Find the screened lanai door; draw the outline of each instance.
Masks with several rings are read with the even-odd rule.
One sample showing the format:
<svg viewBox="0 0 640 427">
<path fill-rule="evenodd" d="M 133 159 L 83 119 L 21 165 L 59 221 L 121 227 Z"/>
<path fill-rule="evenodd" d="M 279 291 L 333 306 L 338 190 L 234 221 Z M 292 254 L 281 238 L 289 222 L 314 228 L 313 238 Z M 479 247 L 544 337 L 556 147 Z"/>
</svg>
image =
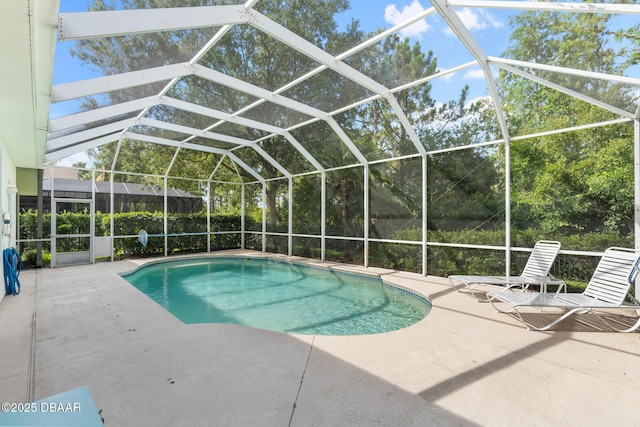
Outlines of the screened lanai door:
<svg viewBox="0 0 640 427">
<path fill-rule="evenodd" d="M 94 205 L 91 199 L 54 198 L 52 202 L 51 229 L 51 267 L 84 264 L 89 264 L 93 262 L 94 228 Z"/>
</svg>

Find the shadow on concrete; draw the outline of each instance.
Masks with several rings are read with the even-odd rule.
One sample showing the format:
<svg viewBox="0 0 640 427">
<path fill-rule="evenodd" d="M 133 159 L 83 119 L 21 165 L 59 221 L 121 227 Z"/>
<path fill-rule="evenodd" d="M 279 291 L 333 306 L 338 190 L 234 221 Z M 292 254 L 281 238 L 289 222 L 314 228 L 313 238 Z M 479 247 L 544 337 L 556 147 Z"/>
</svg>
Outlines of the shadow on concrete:
<svg viewBox="0 0 640 427">
<path fill-rule="evenodd" d="M 313 346 L 313 336 L 297 336 L 228 324 L 182 324 L 113 272 L 111 264 L 48 270 L 45 283 L 38 285 L 38 319 L 36 331 L 35 400 L 87 385 L 107 425 L 235 426 L 368 426 L 381 425 L 422 426 L 427 425 L 454 426 L 476 425 L 471 421 L 443 408 Z M 81 270 L 84 275 L 82 280 L 69 280 Z"/>
<path fill-rule="evenodd" d="M 87 384 L 108 425 L 237 426 L 363 426 L 384 425 L 420 426 L 429 425 L 448 426 L 475 425 L 465 419 L 312 346 L 310 342 L 289 335 L 234 325 L 202 324 L 187 325 L 83 356 L 36 372 L 36 389 L 38 398 Z M 47 345 L 41 340 L 39 347 Z"/>
<path fill-rule="evenodd" d="M 474 368 L 449 378 L 422 391 L 418 394 L 427 401 L 434 402 L 454 392 L 471 384 L 482 380 L 499 371 L 504 370 L 512 366 L 521 361 L 561 343 L 568 338 L 557 335 L 550 335 L 541 340 L 526 346 L 518 351 L 513 351 Z"/>
<path fill-rule="evenodd" d="M 638 321 L 638 317 L 627 316 L 613 313 L 596 315 L 594 314 L 586 313 L 571 316 L 554 326 L 550 331 L 585 332 L 600 332 L 615 333 L 619 331 L 614 328 L 623 329 L 631 328 Z M 525 323 L 532 326 L 539 328 L 543 327 L 551 323 L 560 317 L 563 313 L 520 313 Z M 504 313 L 518 321 L 517 315 L 509 313 Z"/>
</svg>

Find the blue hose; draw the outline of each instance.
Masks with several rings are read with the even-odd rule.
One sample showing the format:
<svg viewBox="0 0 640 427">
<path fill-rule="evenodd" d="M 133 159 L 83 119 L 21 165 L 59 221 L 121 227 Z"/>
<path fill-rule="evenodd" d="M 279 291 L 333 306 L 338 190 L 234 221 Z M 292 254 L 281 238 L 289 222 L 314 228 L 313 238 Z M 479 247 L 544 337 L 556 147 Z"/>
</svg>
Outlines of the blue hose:
<svg viewBox="0 0 640 427">
<path fill-rule="evenodd" d="M 19 274 L 22 268 L 22 261 L 20 255 L 15 248 L 8 248 L 3 251 L 4 272 L 5 288 L 5 294 L 19 295 L 20 291 L 20 283 L 18 279 Z"/>
</svg>

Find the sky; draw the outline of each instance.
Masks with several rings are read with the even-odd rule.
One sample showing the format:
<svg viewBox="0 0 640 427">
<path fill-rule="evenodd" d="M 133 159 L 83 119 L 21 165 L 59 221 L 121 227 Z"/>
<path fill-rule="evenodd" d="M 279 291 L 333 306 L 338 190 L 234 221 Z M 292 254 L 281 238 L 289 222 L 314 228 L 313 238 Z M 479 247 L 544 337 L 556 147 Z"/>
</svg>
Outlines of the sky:
<svg viewBox="0 0 640 427">
<path fill-rule="evenodd" d="M 405 0 L 393 2 L 386 0 L 351 0 L 351 9 L 336 18 L 340 26 L 344 27 L 353 19 L 359 20 L 361 28 L 367 32 L 373 32 L 381 28 L 388 29 L 424 11 L 431 4 L 422 0 L 422 4 L 417 0 Z M 433 14 L 398 33 L 403 37 L 409 37 L 412 44 L 418 42 L 424 51 L 432 50 L 438 61 L 439 69 L 447 69 L 473 60 L 465 47 L 461 45 L 448 27 L 437 15 Z M 489 55 L 499 56 L 504 50 L 508 41 L 503 32 L 508 26 L 508 16 L 502 13 L 463 9 L 459 14 L 474 36 L 492 51 L 485 51 Z M 68 53 L 72 42 L 59 42 L 56 51 L 53 81 L 53 85 L 97 77 L 101 74 L 81 66 L 78 60 Z M 482 96 L 486 91 L 483 74 L 478 66 L 440 80 L 439 84 L 433 86 L 436 96 L 449 97 L 452 92 L 459 93 L 462 79 L 467 84 L 482 83 L 479 88 L 472 87 L 472 97 Z M 51 116 L 53 118 L 79 111 L 79 101 L 52 105 Z M 61 12 L 75 12 L 86 11 L 89 0 L 61 0 Z"/>
<path fill-rule="evenodd" d="M 459 42 L 453 33 L 437 14 L 432 14 L 427 18 L 405 28 L 399 33 L 401 37 L 409 37 L 412 44 L 419 43 L 423 51 L 433 51 L 438 61 L 439 69 L 443 70 L 468 62 L 473 59 L 466 48 Z M 401 0 L 393 2 L 386 0 L 351 0 L 349 10 L 337 17 L 338 24 L 343 28 L 354 19 L 360 20 L 361 29 L 367 32 L 373 32 L 380 28 L 388 29 L 424 11 L 430 4 L 423 0 Z M 477 39 L 492 50 L 487 55 L 501 55 L 508 41 L 503 32 L 508 26 L 508 15 L 501 13 L 465 9 L 460 11 L 459 16 Z M 446 102 L 457 97 L 465 83 L 471 87 L 469 99 L 487 96 L 487 91 L 483 74 L 478 66 L 437 80 L 433 84 L 432 94 L 439 102 Z M 56 51 L 53 81 L 53 85 L 98 77 L 102 74 L 82 67 L 77 59 L 72 57 L 68 52 L 71 42 L 59 42 Z M 80 111 L 80 101 L 69 101 L 59 104 L 52 104 L 50 117 L 55 118 Z M 86 11 L 90 0 L 61 0 L 61 12 L 79 12 Z M 86 155 L 80 154 L 63 162 L 70 165 L 76 161 L 87 161 Z"/>
<path fill-rule="evenodd" d="M 446 70 L 474 60 L 467 48 L 463 46 L 450 28 L 436 12 L 426 18 L 400 31 L 399 35 L 404 38 L 409 37 L 411 44 L 419 43 L 423 51 L 432 51 L 437 59 L 439 70 Z M 427 1 L 403 0 L 392 2 L 388 0 L 351 0 L 351 17 L 359 19 L 363 28 L 368 31 L 373 31 L 379 28 L 390 28 L 407 20 L 423 12 L 432 5 Z M 487 56 L 501 56 L 508 44 L 509 24 L 509 12 L 493 10 L 463 8 L 457 10 L 457 14 L 476 40 Z M 454 87 L 457 93 L 464 84 L 470 84 L 472 98 L 486 95 L 486 86 L 483 73 L 479 66 L 438 80 L 433 86 L 435 97 L 449 100 Z"/>
<path fill-rule="evenodd" d="M 337 17 L 338 24 L 343 27 L 353 19 L 359 20 L 361 29 L 372 32 L 380 28 L 388 29 L 424 11 L 430 5 L 427 1 L 409 0 L 390 2 L 388 0 L 351 0 L 351 9 Z M 424 50 L 433 50 L 438 58 L 441 68 L 448 68 L 467 61 L 471 58 L 466 49 L 456 42 L 456 38 L 453 33 L 437 15 L 433 14 L 426 19 L 420 21 L 400 31 L 401 37 L 409 37 L 411 41 L 420 43 Z M 487 54 L 497 56 L 503 52 L 508 42 L 504 30 L 508 30 L 508 14 L 503 11 L 491 11 L 465 8 L 459 11 L 459 16 L 471 31 L 482 43 Z M 56 68 L 54 72 L 54 85 L 78 79 L 77 61 L 68 54 L 69 42 L 58 43 L 56 54 Z M 62 0 L 60 12 L 85 12 L 89 0 Z M 81 78 L 95 77 L 99 74 L 85 70 L 79 74 Z M 454 51 L 449 49 L 456 44 Z"/>
<path fill-rule="evenodd" d="M 400 31 L 399 36 L 409 38 L 412 45 L 418 42 L 423 52 L 432 51 L 436 58 L 439 70 L 446 70 L 470 62 L 473 58 L 466 47 L 461 43 L 441 17 L 436 12 Z M 431 4 L 425 0 L 351 0 L 349 10 L 336 17 L 339 26 L 343 28 L 356 18 L 360 23 L 360 28 L 366 32 L 373 32 L 379 29 L 388 29 L 425 11 Z M 509 43 L 510 26 L 509 21 L 511 15 L 518 12 L 494 9 L 462 8 L 456 10 L 459 18 L 465 25 L 486 56 L 502 56 Z M 431 96 L 438 102 L 447 102 L 458 97 L 462 88 L 466 85 L 470 87 L 468 102 L 489 95 L 483 72 L 479 65 L 433 80 Z M 102 74 L 81 67 L 78 61 L 69 54 L 68 50 L 72 42 L 58 42 L 55 59 L 53 85 L 97 77 Z M 72 101 L 58 104 L 52 104 L 50 117 L 54 118 L 79 111 L 79 101 Z M 75 12 L 86 11 L 90 0 L 61 0 L 61 12 Z"/>
</svg>

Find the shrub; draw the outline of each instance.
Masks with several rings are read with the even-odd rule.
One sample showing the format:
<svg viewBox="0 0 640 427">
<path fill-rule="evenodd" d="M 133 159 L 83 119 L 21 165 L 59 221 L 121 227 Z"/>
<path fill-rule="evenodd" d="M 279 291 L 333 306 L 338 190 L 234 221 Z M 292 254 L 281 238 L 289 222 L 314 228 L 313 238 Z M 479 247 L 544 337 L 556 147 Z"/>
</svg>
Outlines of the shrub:
<svg viewBox="0 0 640 427">
<path fill-rule="evenodd" d="M 114 214 L 114 233 L 117 238 L 113 241 L 116 258 L 162 256 L 164 252 L 164 216 L 162 212 L 130 212 Z M 429 246 L 427 273 L 444 277 L 453 274 L 502 275 L 505 270 L 504 251 L 498 250 Z M 539 240 L 559 240 L 564 250 L 602 251 L 611 246 L 634 247 L 633 235 L 621 236 L 615 233 L 592 232 L 549 237 L 537 228 L 513 231 L 512 240 L 514 246 L 531 248 Z M 180 235 L 184 233 L 206 233 L 206 213 L 191 213 L 186 214 L 168 214 L 167 219 L 169 234 L 177 234 L 169 237 L 169 253 L 190 253 L 207 251 L 207 235 Z M 422 251 L 420 245 L 370 242 L 369 265 L 385 268 L 416 272 L 422 272 Z M 573 256 L 563 254 L 559 256 L 552 270 L 553 275 L 568 282 L 573 289 L 581 289 L 591 276 L 599 259 L 595 257 Z M 505 230 L 491 230 L 431 231 L 427 234 L 430 241 L 491 246 L 503 246 L 505 237 Z M 346 262 L 362 263 L 362 242 L 338 241 L 328 240 L 325 259 Z M 57 231 L 69 234 L 84 234 L 88 232 L 90 221 L 88 212 L 72 213 L 65 212 L 57 215 Z M 212 215 L 210 219 L 211 231 L 241 231 L 241 215 Z M 216 250 L 241 248 L 241 233 L 210 235 L 211 249 Z M 297 255 L 320 258 L 319 239 L 295 238 L 293 253 Z M 36 239 L 36 211 L 29 210 L 20 214 L 20 239 Z M 392 235 L 394 240 L 421 242 L 423 230 L 415 228 L 397 231 Z M 111 215 L 96 212 L 95 235 L 109 235 Z M 267 240 L 267 249 L 272 252 L 287 253 L 287 238 L 271 235 Z M 528 252 L 512 252 L 511 269 L 514 275 L 521 272 L 529 256 Z M 36 250 L 34 244 L 26 244 L 21 248 L 24 266 L 35 266 Z M 262 250 L 262 234 L 246 233 L 244 246 L 249 249 Z M 78 239 L 60 239 L 57 243 L 61 252 L 76 249 L 85 242 Z M 46 213 L 43 217 L 43 236 L 50 237 L 51 215 Z M 138 233 L 144 229 L 150 235 L 145 248 L 138 242 Z M 43 264 L 48 265 L 50 261 L 49 243 L 43 242 Z M 257 223 L 250 217 L 245 217 L 246 230 L 260 229 Z"/>
<path fill-rule="evenodd" d="M 164 255 L 164 216 L 162 212 L 128 212 L 114 214 L 114 253 L 117 258 L 160 256 Z M 169 253 L 189 253 L 207 251 L 207 235 L 179 235 L 183 233 L 206 233 L 206 213 L 191 213 L 189 214 L 168 214 L 167 219 L 169 234 L 179 234 L 169 237 Z M 89 234 L 90 217 L 87 212 L 74 213 L 64 212 L 57 215 L 56 222 L 58 234 Z M 239 231 L 241 227 L 241 219 L 239 215 L 212 215 L 210 221 L 212 231 Z M 35 239 L 37 235 L 37 211 L 30 210 L 20 213 L 20 239 Z M 240 234 L 211 235 L 211 248 L 215 250 L 240 248 Z M 81 249 L 88 249 L 88 239 L 69 238 L 57 240 L 57 247 L 60 252 L 64 252 Z M 95 236 L 109 236 L 111 214 L 95 213 Z M 35 266 L 36 250 L 32 243 L 23 244 L 22 255 L 25 266 Z M 51 214 L 43 214 L 43 236 L 48 239 L 51 234 Z M 138 242 L 138 233 L 143 229 L 150 235 L 145 248 Z M 50 261 L 50 245 L 46 241 L 43 245 L 43 260 Z M 248 217 L 246 222 L 253 222 Z M 81 247 L 87 244 L 87 248 Z"/>
</svg>

